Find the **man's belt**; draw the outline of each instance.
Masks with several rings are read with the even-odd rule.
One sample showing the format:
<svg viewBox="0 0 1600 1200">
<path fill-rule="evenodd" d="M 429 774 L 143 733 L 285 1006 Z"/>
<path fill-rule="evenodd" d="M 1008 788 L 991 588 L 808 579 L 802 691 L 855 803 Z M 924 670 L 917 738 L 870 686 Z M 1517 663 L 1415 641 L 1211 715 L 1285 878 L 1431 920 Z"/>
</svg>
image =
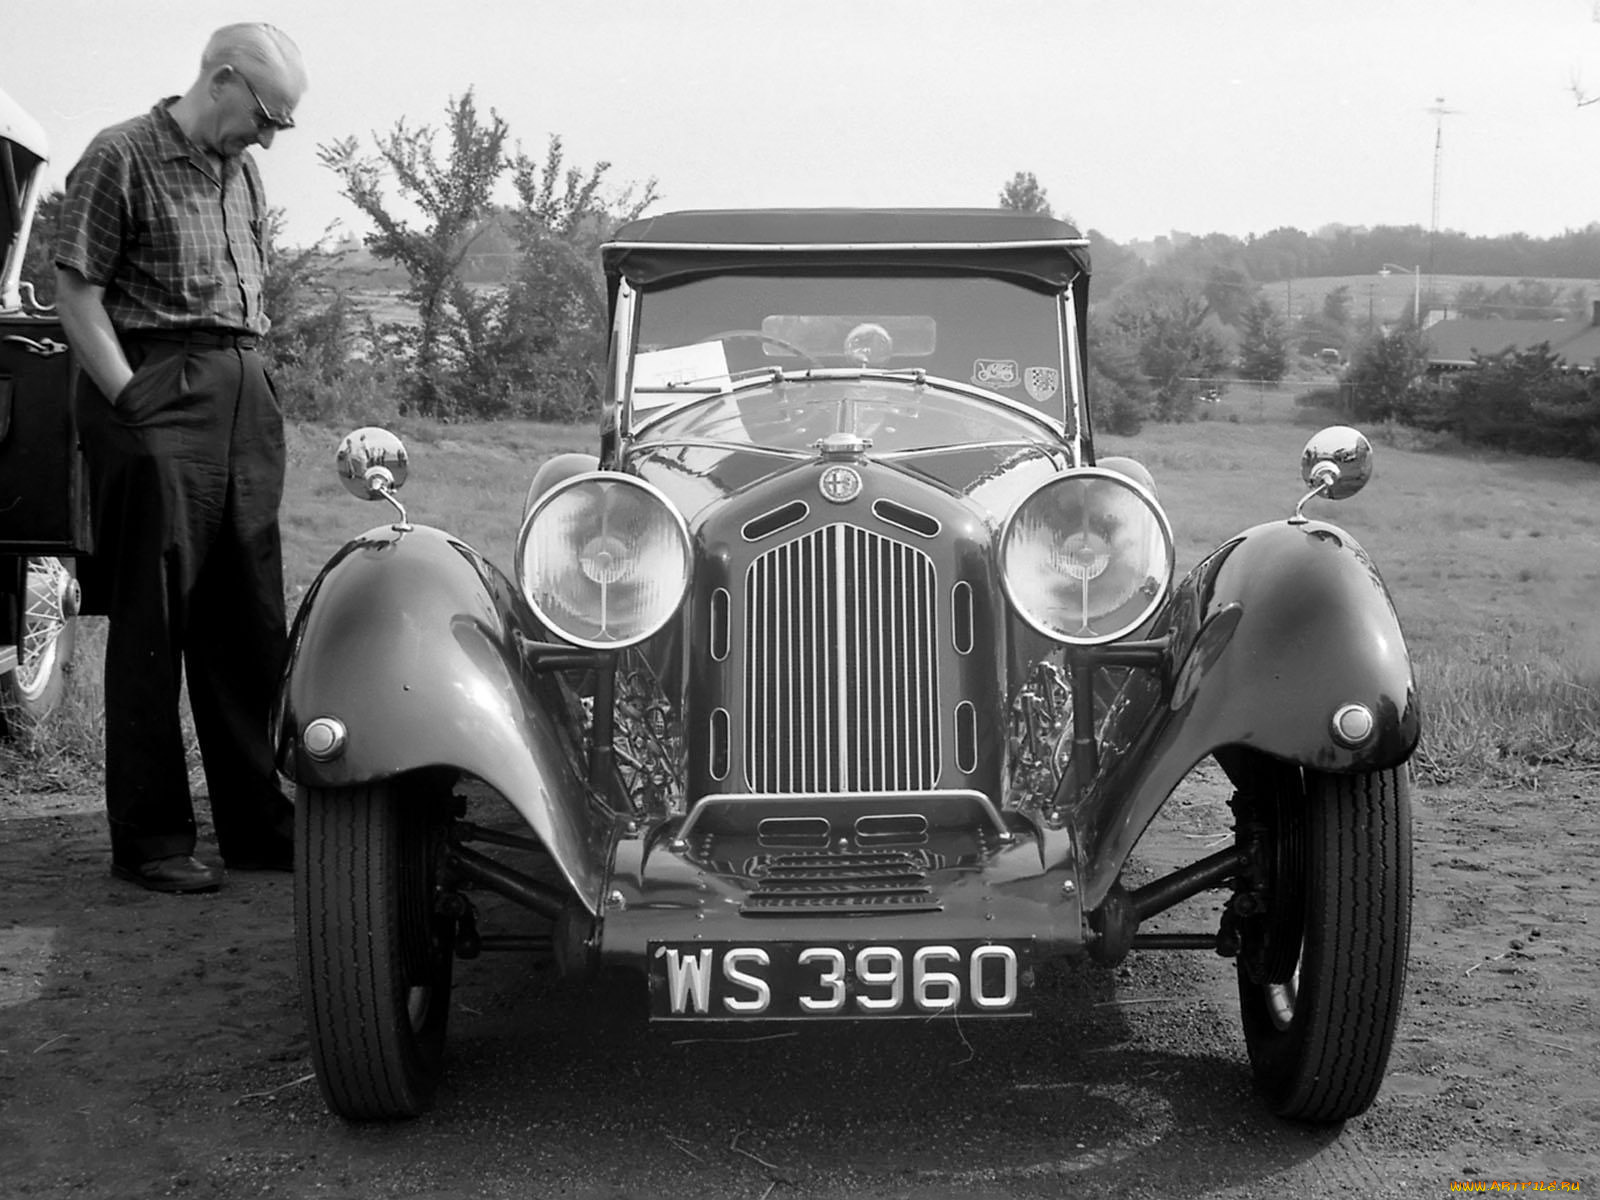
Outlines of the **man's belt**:
<svg viewBox="0 0 1600 1200">
<path fill-rule="evenodd" d="M 139 329 L 124 331 L 119 335 L 126 341 L 152 341 L 210 348 L 249 350 L 257 347 L 258 335 L 249 332 L 207 327 L 195 327 L 166 330 L 151 330 Z"/>
</svg>

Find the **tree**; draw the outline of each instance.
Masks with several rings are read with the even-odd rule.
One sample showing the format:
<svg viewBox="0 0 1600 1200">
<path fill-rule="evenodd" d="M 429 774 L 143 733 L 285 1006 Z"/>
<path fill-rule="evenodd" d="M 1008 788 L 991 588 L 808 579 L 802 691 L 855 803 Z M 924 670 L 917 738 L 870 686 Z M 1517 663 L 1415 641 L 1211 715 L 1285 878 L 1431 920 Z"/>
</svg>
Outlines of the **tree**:
<svg viewBox="0 0 1600 1200">
<path fill-rule="evenodd" d="M 1239 376 L 1244 379 L 1265 382 L 1277 382 L 1283 378 L 1288 366 L 1288 335 L 1282 318 L 1265 298 L 1258 298 L 1255 303 L 1246 308 L 1242 316 Z"/>
<path fill-rule="evenodd" d="M 1202 379 L 1213 378 L 1225 370 L 1227 353 L 1213 326 L 1207 323 L 1211 307 L 1193 282 L 1168 278 L 1151 280 L 1117 298 L 1111 324 L 1136 344 L 1138 365 L 1154 390 L 1154 415 L 1158 420 L 1181 421 L 1191 417 Z"/>
<path fill-rule="evenodd" d="M 53 305 L 55 300 L 55 277 L 54 258 L 55 244 L 65 197 L 61 190 L 56 189 L 42 196 L 36 207 L 29 241 L 24 252 L 21 280 L 32 283 L 36 301 L 42 305 Z"/>
<path fill-rule="evenodd" d="M 513 184 L 521 205 L 512 216 L 521 258 L 507 293 L 498 347 L 511 384 L 534 405 L 525 415 L 546 419 L 567 419 L 598 409 L 608 331 L 605 283 L 599 264 L 599 247 L 617 226 L 634 219 L 658 199 L 654 179 L 607 196 L 603 185 L 611 164 L 602 160 L 587 171 L 566 165 L 561 137 L 551 136 L 542 163 L 519 152 L 512 163 Z"/>
<path fill-rule="evenodd" d="M 1572 372 L 1547 342 L 1524 349 L 1509 349 L 1491 356 L 1479 356 L 1473 369 L 1452 374 L 1446 389 L 1424 415 L 1424 425 L 1452 430 L 1466 441 L 1537 455 L 1582 457 L 1600 461 L 1600 385 L 1592 378 Z"/>
<path fill-rule="evenodd" d="M 458 273 L 491 206 L 491 191 L 507 166 L 503 147 L 509 129 L 492 108 L 487 122 L 480 120 L 470 87 L 460 99 L 448 102 L 449 159 L 441 165 L 434 152 L 435 132 L 427 126 L 411 130 L 402 118 L 387 135 L 375 135 L 378 157 L 362 157 L 354 137 L 319 146 L 320 160 L 344 181 L 343 195 L 378 227 L 364 241 L 376 256 L 402 264 L 411 282 L 406 297 L 417 305 L 420 326 L 416 332 L 412 381 L 414 407 L 425 415 L 449 416 L 457 399 L 445 385 L 453 349 L 472 355 L 479 313 Z M 391 212 L 382 187 L 385 174 L 392 174 L 403 197 L 420 209 L 427 224 L 417 231 Z M 466 316 L 466 324 L 451 327 L 458 314 Z"/>
<path fill-rule="evenodd" d="M 1090 243 L 1090 254 L 1093 267 L 1093 285 L 1090 294 L 1096 298 L 1110 298 L 1121 287 L 1132 282 L 1144 272 L 1144 264 L 1134 252 L 1120 245 L 1096 229 L 1091 228 L 1085 233 Z"/>
<path fill-rule="evenodd" d="M 1323 299 L 1321 314 L 1326 322 L 1341 329 L 1347 328 L 1351 321 L 1351 300 L 1349 285 L 1339 285 L 1326 293 Z"/>
<path fill-rule="evenodd" d="M 1018 171 L 1004 186 L 998 197 L 999 206 L 1006 209 L 1027 213 L 1036 213 L 1048 217 L 1054 215 L 1048 200 L 1046 190 L 1040 186 L 1034 173 Z"/>
<path fill-rule="evenodd" d="M 1389 333 L 1374 331 L 1367 336 L 1358 348 L 1342 380 L 1350 395 L 1351 416 L 1361 420 L 1384 421 L 1408 418 L 1421 395 L 1421 381 L 1426 370 L 1427 356 L 1417 330 L 1402 328 Z"/>
<path fill-rule="evenodd" d="M 1152 388 L 1142 374 L 1138 362 L 1138 347 L 1126 330 L 1092 312 L 1090 319 L 1090 342 L 1092 349 L 1088 364 L 1088 390 L 1091 421 L 1096 430 L 1117 435 L 1131 436 L 1139 433 L 1153 406 Z"/>
</svg>

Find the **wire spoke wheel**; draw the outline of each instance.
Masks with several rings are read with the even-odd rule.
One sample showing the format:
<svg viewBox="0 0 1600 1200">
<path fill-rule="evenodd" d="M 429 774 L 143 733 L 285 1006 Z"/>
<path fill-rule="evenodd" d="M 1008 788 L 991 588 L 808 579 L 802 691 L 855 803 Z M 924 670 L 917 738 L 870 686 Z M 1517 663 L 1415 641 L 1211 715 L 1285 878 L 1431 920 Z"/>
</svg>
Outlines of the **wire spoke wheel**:
<svg viewBox="0 0 1600 1200">
<path fill-rule="evenodd" d="M 27 558 L 18 603 L 18 636 L 15 669 L 0 676 L 0 730 L 10 725 L 35 724 L 55 709 L 65 696 L 76 640 L 77 582 L 68 568 L 59 558 Z"/>
</svg>

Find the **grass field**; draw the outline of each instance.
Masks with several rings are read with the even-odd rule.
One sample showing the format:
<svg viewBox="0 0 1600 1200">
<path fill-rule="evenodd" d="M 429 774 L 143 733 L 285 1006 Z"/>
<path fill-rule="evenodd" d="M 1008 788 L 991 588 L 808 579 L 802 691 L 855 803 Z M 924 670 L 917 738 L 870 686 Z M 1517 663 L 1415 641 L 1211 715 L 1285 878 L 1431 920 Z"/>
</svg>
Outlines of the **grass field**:
<svg viewBox="0 0 1600 1200">
<path fill-rule="evenodd" d="M 1414 657 L 1426 712 L 1425 748 L 1418 764 L 1426 777 L 1484 776 L 1536 784 L 1543 766 L 1572 761 L 1600 763 L 1600 631 L 1592 600 L 1600 590 L 1600 466 L 1569 461 L 1426 451 L 1388 444 L 1377 432 L 1377 475 L 1362 494 L 1338 504 L 1313 500 L 1309 511 L 1346 527 L 1375 559 L 1392 589 Z M 1206 420 L 1179 426 L 1149 425 L 1137 438 L 1100 437 L 1099 452 L 1134 455 L 1151 469 L 1176 532 L 1180 572 L 1186 571 L 1221 540 L 1247 526 L 1288 516 L 1303 491 L 1298 472 L 1300 449 L 1320 417 L 1296 409 L 1288 392 L 1239 392 L 1206 409 Z M 457 426 L 408 421 L 397 426 L 410 451 L 410 478 L 402 495 L 412 521 L 448 528 L 508 569 L 525 489 L 536 463 L 550 453 L 595 446 L 593 429 L 514 422 Z M 386 506 L 361 504 L 344 490 L 333 472 L 333 454 L 341 431 L 302 425 L 289 430 L 289 478 L 283 514 L 286 578 L 291 612 L 324 561 L 348 538 L 388 519 Z M 99 768 L 99 622 L 85 621 L 76 691 L 66 711 L 36 737 L 0 751 L 0 776 L 28 779 L 31 790 L 96 788 Z"/>
</svg>

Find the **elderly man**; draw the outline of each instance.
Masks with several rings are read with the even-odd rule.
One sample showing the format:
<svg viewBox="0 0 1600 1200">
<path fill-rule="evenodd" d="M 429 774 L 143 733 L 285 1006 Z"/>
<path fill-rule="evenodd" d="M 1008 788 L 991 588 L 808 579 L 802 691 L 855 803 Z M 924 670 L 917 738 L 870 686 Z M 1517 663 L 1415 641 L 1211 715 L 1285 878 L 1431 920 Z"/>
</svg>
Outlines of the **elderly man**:
<svg viewBox="0 0 1600 1200">
<path fill-rule="evenodd" d="M 186 674 L 219 850 L 229 869 L 292 870 L 292 809 L 278 785 L 267 734 L 269 708 L 287 646 L 278 515 L 285 464 L 282 415 L 256 346 L 269 325 L 263 307 L 268 211 L 250 146 L 268 147 L 287 128 L 307 83 L 301 55 L 291 40 L 269 24 L 247 23 L 220 28 L 204 48 L 199 76 L 185 94 L 98 134 L 69 176 L 55 257 L 61 318 L 83 374 L 73 404 L 89 470 L 95 553 L 86 570 L 86 598 L 110 617 L 105 666 L 106 796 L 114 876 L 162 893 L 212 891 L 222 884 L 223 871 L 195 857 L 196 833 L 179 712 L 180 680 Z"/>
</svg>

